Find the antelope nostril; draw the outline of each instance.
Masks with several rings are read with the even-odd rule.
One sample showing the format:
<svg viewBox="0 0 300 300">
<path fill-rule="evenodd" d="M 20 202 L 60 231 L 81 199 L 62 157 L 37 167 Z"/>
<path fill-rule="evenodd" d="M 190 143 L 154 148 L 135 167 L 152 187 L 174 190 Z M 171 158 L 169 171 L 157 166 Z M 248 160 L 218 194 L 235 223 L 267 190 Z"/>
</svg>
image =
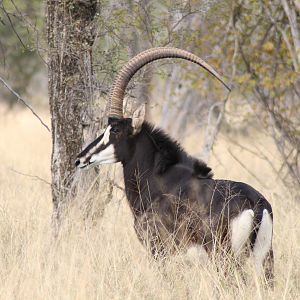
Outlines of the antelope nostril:
<svg viewBox="0 0 300 300">
<path fill-rule="evenodd" d="M 80 160 L 78 158 L 75 162 L 75 166 L 78 167 L 80 163 Z"/>
</svg>

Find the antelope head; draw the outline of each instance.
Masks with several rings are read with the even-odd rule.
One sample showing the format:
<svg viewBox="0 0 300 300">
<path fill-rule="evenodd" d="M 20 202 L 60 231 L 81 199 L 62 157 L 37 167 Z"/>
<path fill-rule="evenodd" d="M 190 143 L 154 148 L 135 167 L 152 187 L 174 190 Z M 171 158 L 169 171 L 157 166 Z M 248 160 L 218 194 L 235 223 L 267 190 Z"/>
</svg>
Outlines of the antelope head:
<svg viewBox="0 0 300 300">
<path fill-rule="evenodd" d="M 123 118 L 123 100 L 126 88 L 130 80 L 138 70 L 147 64 L 153 61 L 166 58 L 181 58 L 195 63 L 199 65 L 210 73 L 216 78 L 230 91 L 230 89 L 219 74 L 208 64 L 196 55 L 181 49 L 166 47 L 148 49 L 132 58 L 119 72 L 112 87 L 109 100 L 109 115 L 108 124 L 103 133 L 80 153 L 77 157 L 75 165 L 80 168 L 84 168 L 107 163 L 113 163 L 125 160 L 129 149 L 132 145 L 131 140 L 140 130 L 144 120 L 145 108 L 143 105 L 134 113 L 133 118 Z"/>
<path fill-rule="evenodd" d="M 94 165 L 119 162 L 127 158 L 127 156 L 131 147 L 131 138 L 140 131 L 145 115 L 145 106 L 143 105 L 137 109 L 133 115 L 133 118 L 120 118 L 110 117 L 108 120 L 108 125 L 100 136 L 85 148 L 78 156 L 75 165 L 80 168 L 90 167 Z"/>
</svg>

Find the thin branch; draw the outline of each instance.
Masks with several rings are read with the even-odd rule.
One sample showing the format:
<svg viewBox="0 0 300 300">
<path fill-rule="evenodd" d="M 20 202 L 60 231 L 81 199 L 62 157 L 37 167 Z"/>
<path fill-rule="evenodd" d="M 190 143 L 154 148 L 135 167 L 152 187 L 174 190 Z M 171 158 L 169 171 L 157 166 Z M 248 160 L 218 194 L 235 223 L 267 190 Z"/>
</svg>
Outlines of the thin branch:
<svg viewBox="0 0 300 300">
<path fill-rule="evenodd" d="M 51 186 L 51 183 L 44 179 L 38 176 L 24 173 L 21 172 L 13 169 L 11 168 L 9 168 L 9 170 L 17 174 L 31 178 L 35 180 L 38 180 L 50 186 Z"/>
<path fill-rule="evenodd" d="M 110 184 L 112 184 L 112 185 L 120 190 L 125 193 L 125 189 L 122 187 L 112 179 L 108 179 L 110 178 L 107 179 Z"/>
<path fill-rule="evenodd" d="M 21 38 L 17 32 L 11 19 L 9 15 L 5 9 L 3 5 L 2 5 L 1 9 L 3 10 L 8 19 L 12 29 L 16 35 L 21 44 L 24 48 L 25 49 L 27 49 Z"/>
<path fill-rule="evenodd" d="M 195 10 L 197 11 L 192 11 L 188 12 L 181 17 L 175 24 L 173 24 L 170 30 L 170 32 L 173 32 L 184 20 L 190 16 L 199 12 L 200 11 Z"/>
<path fill-rule="evenodd" d="M 288 18 L 291 32 L 292 37 L 297 58 L 298 64 L 300 64 L 300 32 L 297 18 L 297 14 L 293 6 L 290 6 L 290 5 L 287 0 L 281 0 L 282 5 L 284 9 L 285 13 Z"/>
<path fill-rule="evenodd" d="M 18 100 L 22 102 L 33 114 L 47 130 L 50 132 L 50 130 L 49 128 L 39 116 L 29 104 L 16 92 L 11 88 L 9 84 L 7 84 L 5 80 L 0 76 L 0 80 L 3 84 L 10 92 L 16 96 Z"/>
<path fill-rule="evenodd" d="M 269 187 L 266 186 L 249 168 L 238 158 L 237 157 L 232 151 L 229 147 L 228 149 L 227 149 L 229 153 L 243 168 L 254 178 L 260 183 L 263 187 L 268 189 Z"/>
<path fill-rule="evenodd" d="M 242 150 L 246 151 L 255 156 L 259 158 L 260 159 L 264 160 L 265 158 L 266 157 L 261 155 L 261 150 L 260 153 L 258 153 L 243 145 L 238 142 L 234 139 L 229 136 L 226 136 L 226 140 L 232 144 L 232 145 L 237 146 Z M 258 149 L 255 144 L 256 149 Z"/>
<path fill-rule="evenodd" d="M 20 20 L 20 22 L 24 22 L 23 23 L 26 27 L 28 34 L 30 33 L 29 28 L 24 24 L 26 23 L 30 28 L 30 30 L 32 30 L 35 36 L 36 43 L 36 47 L 35 48 L 38 55 L 45 65 L 48 65 L 46 61 L 43 57 L 40 50 L 41 50 L 45 53 L 46 51 L 47 50 L 41 47 L 40 46 L 40 33 L 36 27 L 36 26 L 32 24 L 30 20 L 22 13 L 14 2 L 15 1 L 11 0 L 12 3 L 16 10 L 18 14 L 19 15 L 12 14 L 12 15 Z"/>
<path fill-rule="evenodd" d="M 274 27 L 280 32 L 287 47 L 289 51 L 295 71 L 298 71 L 299 69 L 299 65 L 297 57 L 297 54 L 295 50 L 291 44 L 289 40 L 288 35 L 284 29 L 280 26 L 280 24 L 279 20 L 275 19 L 273 16 L 271 11 L 264 1 L 261 1 L 262 6 L 263 4 L 264 12 L 267 16 L 271 22 Z"/>
</svg>

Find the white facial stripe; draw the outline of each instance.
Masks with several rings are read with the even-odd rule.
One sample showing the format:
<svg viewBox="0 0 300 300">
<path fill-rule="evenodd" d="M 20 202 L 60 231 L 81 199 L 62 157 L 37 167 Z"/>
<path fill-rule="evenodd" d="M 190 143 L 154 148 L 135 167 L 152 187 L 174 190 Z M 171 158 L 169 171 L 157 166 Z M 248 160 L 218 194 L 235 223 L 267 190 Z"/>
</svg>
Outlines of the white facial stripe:
<svg viewBox="0 0 300 300">
<path fill-rule="evenodd" d="M 111 144 L 106 148 L 98 153 L 91 156 L 90 163 L 96 164 L 96 163 L 100 164 L 106 163 L 110 163 L 117 162 L 117 160 L 115 156 L 115 150 L 113 145 Z"/>
<path fill-rule="evenodd" d="M 102 145 L 102 144 L 105 145 L 109 142 L 110 133 L 111 127 L 111 125 L 109 125 L 105 131 L 104 135 L 100 142 L 96 145 L 96 147 Z"/>
<path fill-rule="evenodd" d="M 87 158 L 92 155 L 93 157 L 93 153 L 96 152 L 101 145 L 106 145 L 109 141 L 111 125 L 109 125 L 104 132 L 103 137 L 98 143 L 85 154 L 86 155 L 79 160 L 85 161 L 84 160 Z"/>
</svg>

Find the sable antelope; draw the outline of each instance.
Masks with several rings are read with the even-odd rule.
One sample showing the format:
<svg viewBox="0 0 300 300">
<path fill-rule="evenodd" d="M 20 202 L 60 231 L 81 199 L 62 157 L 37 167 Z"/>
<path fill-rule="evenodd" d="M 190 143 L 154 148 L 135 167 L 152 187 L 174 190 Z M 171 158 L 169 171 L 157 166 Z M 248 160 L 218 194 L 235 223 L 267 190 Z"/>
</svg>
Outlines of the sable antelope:
<svg viewBox="0 0 300 300">
<path fill-rule="evenodd" d="M 151 125 L 143 120 L 144 108 L 138 109 L 134 114 L 132 119 L 123 117 L 123 100 L 126 87 L 130 80 L 137 71 L 145 65 L 156 60 L 166 58 L 179 58 L 192 61 L 208 71 L 230 90 L 221 77 L 213 68 L 201 59 L 193 54 L 183 50 L 174 48 L 155 48 L 143 52 L 131 59 L 120 71 L 113 85 L 109 102 L 109 114 L 108 125 L 103 134 L 84 149 L 77 157 L 76 166 L 82 169 L 101 164 L 121 162 L 123 166 L 123 171 L 126 195 L 134 217 L 134 224 L 136 232 L 141 242 L 149 246 L 154 257 L 164 257 L 168 253 L 182 247 L 189 251 L 206 252 L 208 256 L 214 252 L 230 251 L 235 257 L 239 257 L 242 253 L 248 253 L 253 259 L 258 272 L 265 275 L 267 279 L 273 278 L 273 253 L 272 249 L 273 217 L 271 205 L 259 192 L 245 183 L 226 180 L 213 179 L 211 169 L 203 162 L 187 154 L 179 145 L 160 129 L 156 129 Z"/>
</svg>

